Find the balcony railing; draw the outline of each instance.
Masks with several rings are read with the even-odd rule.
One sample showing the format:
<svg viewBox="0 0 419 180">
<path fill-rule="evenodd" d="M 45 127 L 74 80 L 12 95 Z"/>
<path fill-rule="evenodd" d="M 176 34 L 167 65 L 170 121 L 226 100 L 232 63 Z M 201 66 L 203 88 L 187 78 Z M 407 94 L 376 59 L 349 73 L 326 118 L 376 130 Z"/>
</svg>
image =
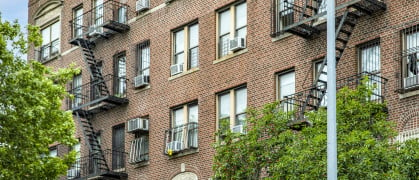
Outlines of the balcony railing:
<svg viewBox="0 0 419 180">
<path fill-rule="evenodd" d="M 271 32 L 271 36 L 275 37 L 282 34 L 286 32 L 294 33 L 303 36 L 308 36 L 314 33 L 318 33 L 321 28 L 314 26 L 316 22 L 324 18 L 326 14 L 326 4 L 321 2 L 320 0 L 315 1 L 313 0 L 273 0 L 272 3 Z M 362 13 L 370 14 L 376 11 L 386 9 L 386 0 L 336 0 L 336 18 L 343 14 L 341 13 L 348 7 L 352 7 L 358 10 L 362 10 Z"/>
<path fill-rule="evenodd" d="M 198 148 L 198 123 L 196 122 L 191 122 L 183 125 L 172 128 L 168 130 L 166 130 L 165 135 L 165 146 L 164 153 L 168 155 L 176 154 L 185 150 L 196 148 Z"/>
<path fill-rule="evenodd" d="M 70 22 L 72 37 L 73 38 L 92 35 L 96 33 L 100 33 L 104 34 L 108 33 L 119 32 L 120 33 L 129 30 L 128 21 L 129 17 L 130 18 L 134 16 L 135 12 L 131 11 L 128 5 L 123 3 L 118 2 L 113 0 L 108 0 L 102 4 L 93 8 L 79 16 L 73 18 Z M 102 28 L 108 29 L 106 30 Z"/>
<path fill-rule="evenodd" d="M 126 176 L 125 169 L 125 160 L 127 153 L 120 151 L 108 149 L 102 152 L 104 156 L 107 164 L 105 165 L 101 163 L 104 162 L 100 160 L 101 155 L 97 152 L 98 153 L 92 153 L 91 155 L 77 159 L 75 163 L 68 169 L 67 174 L 67 179 L 84 179 L 102 176 L 103 177 L 111 177 L 116 178 Z M 107 170 L 106 166 L 110 168 Z"/>
<path fill-rule="evenodd" d="M 56 39 L 52 41 L 51 42 L 40 47 L 38 57 L 38 61 L 42 63 L 43 63 L 49 60 L 60 52 L 59 51 L 60 45 L 59 47 L 60 42 L 59 39 Z"/>
<path fill-rule="evenodd" d="M 336 85 L 337 89 L 343 88 L 345 86 L 353 89 L 359 85 L 366 75 L 368 79 L 367 85 L 376 86 L 371 95 L 370 100 L 375 101 L 382 103 L 384 102 L 385 93 L 386 88 L 385 85 L 388 80 L 376 74 L 371 73 L 367 72 L 362 73 L 358 74 L 345 78 L 336 81 Z M 310 89 L 309 89 L 290 95 L 286 96 L 280 103 L 280 109 L 286 112 L 294 111 L 298 117 L 297 113 L 301 113 L 304 104 L 310 92 Z M 320 91 L 322 90 L 326 91 L 326 86 L 323 85 L 315 87 Z M 318 99 L 313 98 L 309 99 L 314 102 L 308 102 L 308 104 L 317 104 Z M 325 106 L 327 102 L 322 102 L 327 99 L 326 95 L 322 100 L 321 105 Z M 316 110 L 312 107 L 306 107 L 305 111 Z"/>
<path fill-rule="evenodd" d="M 74 96 L 74 98 L 67 98 L 66 100 L 68 109 L 75 110 L 81 109 L 84 110 L 92 111 L 92 113 L 108 108 L 113 105 L 118 105 L 128 103 L 127 94 L 127 79 L 124 77 L 117 77 L 111 74 L 104 76 L 104 77 L 102 82 L 98 81 L 92 81 L 83 85 L 78 87 L 74 87 L 68 92 Z M 109 92 L 109 94 L 106 93 L 106 88 Z M 106 85 L 106 87 L 103 86 Z"/>
<path fill-rule="evenodd" d="M 143 136 L 141 137 L 136 139 L 131 142 L 130 152 L 129 157 L 129 163 L 138 163 L 146 161 L 150 160 L 149 159 L 149 145 L 148 136 Z"/>
</svg>

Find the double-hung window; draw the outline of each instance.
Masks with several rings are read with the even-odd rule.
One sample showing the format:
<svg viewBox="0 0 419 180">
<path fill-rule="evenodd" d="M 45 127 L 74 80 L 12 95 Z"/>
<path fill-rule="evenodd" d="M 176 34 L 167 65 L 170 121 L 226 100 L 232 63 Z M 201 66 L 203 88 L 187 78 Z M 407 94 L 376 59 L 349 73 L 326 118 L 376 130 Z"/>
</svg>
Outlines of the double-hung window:
<svg viewBox="0 0 419 180">
<path fill-rule="evenodd" d="M 73 14 L 74 18 L 73 16 L 72 26 L 73 24 L 73 37 L 78 37 L 82 36 L 83 30 L 83 6 L 78 6 L 80 7 L 75 8 Z"/>
<path fill-rule="evenodd" d="M 114 75 L 115 73 L 114 84 L 114 95 L 120 97 L 125 97 L 126 95 L 126 87 L 127 83 L 126 78 L 126 59 L 125 52 L 124 52 L 115 56 Z"/>
<path fill-rule="evenodd" d="M 94 0 L 94 4 L 93 2 L 94 8 L 94 25 L 97 27 L 103 24 L 104 18 L 104 9 L 103 0 Z"/>
<path fill-rule="evenodd" d="M 112 169 L 117 169 L 124 168 L 125 166 L 125 124 L 121 124 L 114 126 L 112 129 Z"/>
<path fill-rule="evenodd" d="M 247 32 L 247 6 L 246 2 L 240 2 L 228 7 L 217 13 L 218 17 L 218 39 L 217 37 L 218 45 L 217 49 L 218 53 L 218 59 L 229 54 L 230 48 L 230 39 L 237 37 L 242 38 L 246 38 Z"/>
<path fill-rule="evenodd" d="M 217 117 L 218 121 L 217 122 L 219 128 L 230 128 L 234 132 L 240 133 L 244 133 L 244 128 L 246 116 L 247 100 L 247 87 L 240 87 L 238 88 L 232 89 L 221 93 L 217 95 Z"/>
<path fill-rule="evenodd" d="M 72 108 L 74 108 L 80 106 L 82 103 L 83 98 L 82 89 L 82 75 L 80 74 L 73 76 L 72 87 L 72 94 L 74 95 L 74 99 L 72 101 Z"/>
<path fill-rule="evenodd" d="M 322 92 L 320 90 L 321 89 L 326 91 L 327 87 L 327 65 L 324 66 L 323 69 L 319 69 L 321 68 L 323 63 L 323 59 L 314 63 L 314 78 L 319 77 L 316 85 L 318 90 L 319 91 L 316 91 L 318 98 Z M 327 106 L 327 94 L 326 92 L 323 96 L 323 97 L 321 100 L 320 106 L 324 107 Z"/>
<path fill-rule="evenodd" d="M 199 27 L 198 23 L 193 23 L 183 27 L 173 32 L 174 49 L 173 60 L 172 65 L 180 66 L 181 70 L 176 72 L 172 72 L 172 75 L 182 72 L 186 68 L 188 70 L 198 67 L 199 59 Z"/>
<path fill-rule="evenodd" d="M 403 42 L 402 47 L 403 47 L 402 56 L 402 65 L 403 83 L 403 87 L 405 90 L 419 87 L 419 25 L 406 29 L 402 31 Z"/>
<path fill-rule="evenodd" d="M 374 40 L 364 44 L 359 47 L 359 54 L 360 64 L 359 62 L 360 67 L 359 67 L 361 72 L 366 72 L 370 74 L 369 76 L 369 80 L 368 85 L 375 86 L 376 86 L 371 97 L 371 100 L 376 100 L 380 98 L 381 96 L 381 81 L 380 74 L 381 76 L 380 69 L 381 64 L 380 61 L 380 41 L 378 40 Z"/>
<path fill-rule="evenodd" d="M 294 101 L 292 95 L 295 94 L 295 73 L 294 71 L 291 71 L 287 72 L 278 74 L 277 79 L 277 86 L 278 84 L 277 91 L 277 97 L 278 99 L 281 103 L 281 107 L 284 112 L 287 112 L 293 110 L 294 105 Z"/>
<path fill-rule="evenodd" d="M 274 9 L 273 11 L 272 22 L 273 27 L 272 31 L 272 36 L 280 35 L 279 34 L 279 32 L 285 27 L 294 23 L 294 0 L 272 0 L 273 4 L 272 5 Z"/>
<path fill-rule="evenodd" d="M 59 42 L 60 32 L 60 22 L 58 21 L 46 27 L 41 30 L 42 40 L 42 45 L 40 51 L 40 61 L 42 62 L 47 60 L 51 58 L 55 55 L 59 53 L 59 48 L 60 40 Z"/>
<path fill-rule="evenodd" d="M 193 148 L 198 148 L 198 104 L 195 102 L 185 104 L 171 109 L 171 128 L 166 133 L 166 153 L 169 154 L 171 153 L 168 151 L 175 152 L 181 151 L 183 150 Z"/>
<path fill-rule="evenodd" d="M 138 45 L 137 54 L 136 70 L 136 74 L 137 78 L 143 78 L 141 79 L 143 83 L 149 83 L 150 77 L 150 41 L 148 40 Z"/>
</svg>

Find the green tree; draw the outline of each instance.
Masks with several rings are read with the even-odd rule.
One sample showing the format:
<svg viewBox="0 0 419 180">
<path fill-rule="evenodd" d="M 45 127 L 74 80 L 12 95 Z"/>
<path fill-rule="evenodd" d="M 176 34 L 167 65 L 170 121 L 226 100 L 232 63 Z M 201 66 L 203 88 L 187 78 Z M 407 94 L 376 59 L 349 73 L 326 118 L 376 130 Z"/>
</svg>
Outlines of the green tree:
<svg viewBox="0 0 419 180">
<path fill-rule="evenodd" d="M 61 69 L 55 72 L 36 61 L 32 61 L 26 62 L 23 58 L 15 54 L 27 54 L 28 44 L 38 46 L 41 44 L 41 40 L 38 27 L 28 26 L 27 41 L 24 36 L 17 21 L 13 22 L 3 21 L 0 15 L 0 179 L 55 179 L 60 175 L 65 174 L 68 167 L 71 163 L 75 161 L 75 152 L 63 157 L 48 157 L 49 152 L 48 145 L 52 144 L 56 142 L 65 145 L 72 145 L 77 141 L 73 137 L 75 130 L 71 112 L 66 112 L 61 110 L 62 100 L 67 94 L 64 87 L 66 83 L 77 70 L 73 68 L 67 69 Z M 11 45 L 7 47 L 7 42 Z"/>
<path fill-rule="evenodd" d="M 223 140 L 215 143 L 216 154 L 214 158 L 213 170 L 215 173 L 214 177 L 220 179 L 260 179 L 264 171 L 269 176 L 265 179 L 327 179 L 327 161 L 327 122 L 326 111 L 322 109 L 316 112 L 306 113 L 307 118 L 312 122 L 312 126 L 305 127 L 298 131 L 290 129 L 287 125 L 288 121 L 291 117 L 291 113 L 277 112 L 278 103 L 266 104 L 262 109 L 257 110 L 253 109 L 248 110 L 247 133 L 243 135 L 230 132 L 231 131 L 216 133 L 223 136 Z M 387 115 L 384 104 L 369 100 L 373 88 L 366 86 L 364 82 L 354 90 L 344 88 L 339 91 L 337 96 L 338 152 L 338 175 L 340 179 L 419 179 L 417 168 L 419 164 L 419 144 L 417 139 L 401 143 L 391 140 L 398 134 L 395 130 L 395 123 L 387 120 Z"/>
</svg>

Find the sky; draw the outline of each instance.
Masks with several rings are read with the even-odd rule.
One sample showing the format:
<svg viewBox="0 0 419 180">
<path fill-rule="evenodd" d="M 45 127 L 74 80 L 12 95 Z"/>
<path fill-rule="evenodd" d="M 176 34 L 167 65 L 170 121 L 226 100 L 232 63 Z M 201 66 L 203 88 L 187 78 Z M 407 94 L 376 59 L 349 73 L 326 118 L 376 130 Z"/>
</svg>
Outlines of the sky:
<svg viewBox="0 0 419 180">
<path fill-rule="evenodd" d="M 28 19 L 28 0 L 0 0 L 0 9 L 1 15 L 3 20 L 13 21 L 17 18 L 19 22 L 23 27 L 27 25 Z"/>
</svg>

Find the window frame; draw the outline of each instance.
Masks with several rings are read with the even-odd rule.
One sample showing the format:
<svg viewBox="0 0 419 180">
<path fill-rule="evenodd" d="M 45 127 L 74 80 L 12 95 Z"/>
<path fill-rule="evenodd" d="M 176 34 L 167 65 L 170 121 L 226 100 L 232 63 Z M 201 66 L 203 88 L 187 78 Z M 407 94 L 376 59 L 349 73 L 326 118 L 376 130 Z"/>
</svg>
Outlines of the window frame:
<svg viewBox="0 0 419 180">
<path fill-rule="evenodd" d="M 172 128 L 176 128 L 176 127 L 184 125 L 191 122 L 189 118 L 190 111 L 189 113 L 189 111 L 191 106 L 196 106 L 198 109 L 198 117 L 196 122 L 198 123 L 199 121 L 199 108 L 198 101 L 193 101 L 188 103 L 187 103 L 171 108 L 170 113 L 170 119 L 171 117 L 170 126 Z M 179 110 L 182 109 L 183 119 L 183 123 L 179 125 L 176 125 L 175 122 L 175 111 Z"/>
<path fill-rule="evenodd" d="M 142 75 L 146 75 L 150 76 L 150 71 L 151 53 L 150 40 L 146 40 L 138 44 L 136 49 L 137 49 L 136 68 L 136 73 L 135 71 L 136 76 Z M 144 62 L 143 55 L 143 51 L 144 49 L 148 49 L 148 51 L 146 50 L 147 55 L 146 53 L 148 59 L 145 60 L 148 60 L 148 67 L 144 68 L 143 65 L 143 60 Z M 148 74 L 143 72 L 147 71 L 148 69 Z"/>
<path fill-rule="evenodd" d="M 83 81 L 82 74 L 80 73 L 78 74 L 73 76 L 73 79 L 71 83 L 71 89 L 73 90 L 72 94 L 74 95 L 74 99 L 73 99 L 71 104 L 72 108 L 77 107 L 81 105 L 82 105 L 83 101 L 83 91 L 82 87 L 83 85 Z"/>
<path fill-rule="evenodd" d="M 73 8 L 73 21 L 76 21 L 74 22 L 73 23 L 73 28 L 72 26 L 73 32 L 73 38 L 75 37 L 79 37 L 83 35 L 83 23 L 84 13 L 83 4 L 81 4 Z M 81 11 L 81 15 L 78 15 L 78 11 Z M 80 23 L 81 21 L 81 25 Z"/>
<path fill-rule="evenodd" d="M 121 123 L 112 127 L 112 169 L 124 168 L 125 166 L 125 159 L 123 155 L 123 154 L 125 151 L 125 123 Z M 118 133 L 121 133 L 119 134 L 120 136 L 118 140 L 120 140 L 123 142 L 119 143 L 117 143 L 116 131 L 123 131 Z M 122 145 L 117 147 L 118 144 L 120 145 Z"/>
<path fill-rule="evenodd" d="M 410 75 L 409 71 L 411 71 L 408 66 L 408 62 L 411 55 L 416 54 L 416 56 L 411 56 L 416 58 L 416 69 L 412 71 L 418 71 L 419 67 L 418 68 L 419 62 L 419 24 L 410 27 L 402 30 L 401 33 L 401 42 L 402 40 L 401 48 L 402 52 L 401 63 L 401 86 L 402 92 L 406 92 L 410 91 L 417 90 L 419 89 L 419 72 L 416 72 L 416 75 L 412 72 L 413 75 Z M 407 48 L 408 44 L 408 36 L 412 34 L 416 34 L 417 37 L 416 42 L 416 47 L 412 47 L 409 49 Z M 416 81 L 416 85 L 414 85 L 410 87 L 406 87 L 405 83 L 405 79 L 407 79 L 408 78 L 412 78 Z M 418 78 L 414 78 L 415 76 Z M 413 49 L 415 50 L 410 50 Z"/>
<path fill-rule="evenodd" d="M 372 40 L 357 46 L 358 67 L 358 72 L 361 73 L 366 72 L 376 76 L 369 76 L 369 80 L 368 84 L 377 84 L 377 88 L 373 90 L 371 97 L 370 96 L 371 100 L 380 100 L 383 92 L 383 88 L 382 86 L 381 79 L 373 79 L 381 77 L 381 64 L 382 66 L 381 57 L 381 44 L 380 37 L 376 39 Z M 371 71 L 373 72 L 368 71 L 364 71 L 363 62 L 364 58 L 363 51 L 364 50 L 372 48 L 376 48 L 374 47 L 378 47 L 378 66 L 376 63 L 375 67 L 379 66 L 378 67 L 378 72 L 377 70 Z M 365 55 L 369 58 L 370 58 L 371 55 Z M 372 60 L 376 62 L 376 59 Z"/>
<path fill-rule="evenodd" d="M 247 17 L 248 10 L 247 5 L 247 1 L 243 0 L 242 0 L 235 2 L 228 5 L 218 10 L 217 9 L 216 16 L 216 50 L 217 59 L 219 59 L 229 55 L 230 54 L 235 53 L 229 50 L 229 43 L 230 39 L 237 37 L 237 31 L 241 29 L 246 28 L 245 39 L 246 41 L 247 37 L 248 15 Z M 236 13 L 236 7 L 242 5 L 242 4 L 246 4 L 246 21 L 245 25 L 240 27 L 236 27 L 237 14 Z M 221 14 L 226 12 L 228 11 L 229 13 L 229 23 L 228 27 L 229 31 L 225 33 L 221 34 Z M 224 46 L 227 46 L 227 52 L 224 54 L 223 52 Z M 227 38 L 227 43 L 223 42 L 222 38 Z"/>
<path fill-rule="evenodd" d="M 246 110 L 242 113 L 237 114 L 236 111 L 236 107 L 237 107 L 236 103 L 237 99 L 236 96 L 236 92 L 244 89 L 246 93 L 246 107 L 248 107 L 248 92 L 247 85 L 240 85 L 240 86 L 224 91 L 221 92 L 216 94 L 216 128 L 217 130 L 221 128 L 220 125 L 221 127 L 220 121 L 228 120 L 229 122 L 229 128 L 231 129 L 236 126 L 241 125 L 245 125 L 245 122 L 242 124 L 236 124 L 237 120 L 238 122 L 237 116 L 242 114 L 246 114 Z M 225 117 L 220 117 L 221 103 L 221 99 L 220 101 L 221 96 L 225 95 L 229 94 L 229 115 Z M 243 120 L 244 122 L 246 118 Z"/>
<path fill-rule="evenodd" d="M 200 38 L 199 31 L 199 24 L 198 20 L 193 21 L 173 30 L 172 31 L 172 56 L 171 65 L 182 64 L 183 64 L 183 70 L 184 70 L 188 71 L 199 67 L 199 36 Z M 183 31 L 183 41 L 183 51 L 179 52 L 176 52 L 177 42 L 176 34 Z M 193 36 L 189 33 L 191 32 L 190 30 L 192 26 L 197 26 L 197 36 L 198 42 L 196 46 L 190 46 L 192 37 Z M 197 49 L 196 61 L 196 66 L 194 67 L 191 66 L 192 62 L 192 49 L 196 49 L 195 48 Z M 183 54 L 183 58 L 179 60 L 182 62 L 176 62 L 177 60 L 177 56 L 181 54 Z"/>
<path fill-rule="evenodd" d="M 41 48 L 40 46 L 39 48 L 39 61 L 41 62 L 45 62 L 55 57 L 59 54 L 61 49 L 60 49 L 61 29 L 61 22 L 59 17 L 57 17 L 41 26 L 40 31 L 41 37 L 42 35 L 44 30 L 49 29 L 49 41 L 48 43 L 42 42 Z M 52 39 L 52 27 L 57 24 L 58 30 L 58 37 L 54 39 Z M 45 50 L 47 50 L 47 52 L 45 56 L 44 55 Z M 44 37 L 42 37 L 43 41 Z"/>
<path fill-rule="evenodd" d="M 113 92 L 112 94 L 119 97 L 126 97 L 127 93 L 127 58 L 126 53 L 125 51 L 115 54 L 114 57 L 114 67 L 113 69 L 114 73 Z M 124 59 L 124 76 L 120 76 L 120 62 L 122 62 L 121 59 Z"/>
</svg>

